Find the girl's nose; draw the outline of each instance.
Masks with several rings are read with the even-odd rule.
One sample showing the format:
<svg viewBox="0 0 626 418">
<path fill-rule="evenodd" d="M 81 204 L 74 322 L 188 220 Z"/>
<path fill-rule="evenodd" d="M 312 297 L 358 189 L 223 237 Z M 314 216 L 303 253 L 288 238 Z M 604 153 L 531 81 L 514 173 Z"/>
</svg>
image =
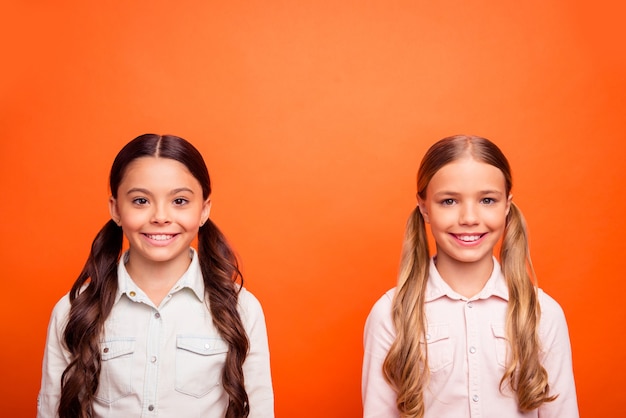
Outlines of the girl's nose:
<svg viewBox="0 0 626 418">
<path fill-rule="evenodd" d="M 157 205 L 152 215 L 151 222 L 151 223 L 158 224 L 166 224 L 171 222 L 168 212 L 162 205 Z"/>
<path fill-rule="evenodd" d="M 465 225 L 470 225 L 478 223 L 478 218 L 477 209 L 474 205 L 470 204 L 461 205 L 459 217 L 459 223 Z"/>
</svg>

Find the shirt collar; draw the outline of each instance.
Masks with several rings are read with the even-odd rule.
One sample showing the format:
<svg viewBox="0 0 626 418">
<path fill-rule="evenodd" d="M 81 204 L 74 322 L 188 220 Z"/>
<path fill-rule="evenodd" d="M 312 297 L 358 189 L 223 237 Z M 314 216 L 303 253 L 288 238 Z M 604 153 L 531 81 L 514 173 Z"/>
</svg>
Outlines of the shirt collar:
<svg viewBox="0 0 626 418">
<path fill-rule="evenodd" d="M 430 261 L 429 270 L 429 275 L 425 301 L 429 302 L 444 296 L 457 300 L 466 299 L 453 290 L 444 280 L 439 273 L 435 265 L 433 256 Z M 493 256 L 494 267 L 490 277 L 483 288 L 478 294 L 471 298 L 473 300 L 482 299 L 486 299 L 492 296 L 495 296 L 507 301 L 509 298 L 507 284 L 500 265 L 496 258 Z"/>
<path fill-rule="evenodd" d="M 170 293 L 174 293 L 186 288 L 191 289 L 200 301 L 204 301 L 204 283 L 199 263 L 197 251 L 193 248 L 190 248 L 191 263 L 185 272 L 172 288 Z M 115 302 L 116 304 L 123 294 L 133 300 L 137 300 L 136 296 L 144 293 L 134 282 L 126 270 L 125 265 L 128 260 L 128 250 L 121 257 L 117 267 L 118 277 L 118 287 Z"/>
</svg>

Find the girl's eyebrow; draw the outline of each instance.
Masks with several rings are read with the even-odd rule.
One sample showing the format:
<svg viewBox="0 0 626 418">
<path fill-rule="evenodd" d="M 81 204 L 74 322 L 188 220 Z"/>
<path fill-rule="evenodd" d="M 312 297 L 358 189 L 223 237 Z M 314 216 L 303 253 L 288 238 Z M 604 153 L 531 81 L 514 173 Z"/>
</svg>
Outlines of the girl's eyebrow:
<svg viewBox="0 0 626 418">
<path fill-rule="evenodd" d="M 503 193 L 501 191 L 497 190 L 485 190 L 481 192 L 481 194 L 486 195 L 490 194 L 493 195 L 503 195 Z"/>
<path fill-rule="evenodd" d="M 188 192 L 189 193 L 194 194 L 193 190 L 189 188 L 185 187 L 181 187 L 179 188 L 173 189 L 170 194 L 176 194 L 184 192 Z"/>
<path fill-rule="evenodd" d="M 444 191 L 446 190 L 442 191 L 441 191 L 434 194 L 434 196 L 444 195 L 447 196 L 460 196 L 461 194 L 461 193 L 449 191 Z"/>
<path fill-rule="evenodd" d="M 193 194 L 195 194 L 193 190 L 187 187 L 181 187 L 179 188 L 173 189 L 170 193 L 170 195 L 174 195 L 180 193 L 187 192 Z M 141 188 L 131 188 L 127 193 L 127 194 L 138 193 L 149 195 L 153 194 L 147 189 Z"/>
<path fill-rule="evenodd" d="M 150 194 L 149 190 L 141 188 L 132 188 L 128 190 L 127 195 L 129 195 L 133 193 Z"/>
<path fill-rule="evenodd" d="M 448 196 L 457 197 L 462 195 L 463 194 L 459 192 L 447 191 L 444 190 L 436 193 L 433 195 L 434 197 L 441 196 Z M 504 194 L 500 191 L 487 189 L 479 192 L 480 195 L 498 195 L 500 196 Z"/>
</svg>

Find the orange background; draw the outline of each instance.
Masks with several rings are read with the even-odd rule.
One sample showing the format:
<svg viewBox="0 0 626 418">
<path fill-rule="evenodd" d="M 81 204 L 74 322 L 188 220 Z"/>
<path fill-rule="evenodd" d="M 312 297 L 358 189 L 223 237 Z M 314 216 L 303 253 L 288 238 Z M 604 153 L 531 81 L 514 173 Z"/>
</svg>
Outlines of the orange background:
<svg viewBox="0 0 626 418">
<path fill-rule="evenodd" d="M 434 140 L 456 133 L 478 134 L 495 140 L 508 156 L 514 169 L 514 196 L 529 221 L 532 251 L 541 286 L 561 303 L 569 320 L 581 416 L 626 417 L 622 386 L 626 368 L 624 255 L 626 200 L 624 190 L 626 60 L 623 6 L 617 1 L 574 2 L 565 0 L 515 2 L 498 0 L 468 1 L 192 1 L 164 2 L 146 0 L 129 2 L 40 1 L 4 2 L 1 27 L 0 118 L 3 132 L 0 153 L 1 224 L 5 238 L 0 243 L 2 285 L 0 371 L 0 403 L 3 417 L 34 417 L 47 322 L 54 303 L 68 290 L 83 264 L 95 233 L 107 219 L 107 175 L 113 158 L 124 143 L 143 132 L 170 133 L 188 138 L 203 152 L 214 180 L 213 217 L 241 255 L 247 287 L 261 299 L 267 316 L 278 417 L 357 417 L 361 414 L 360 381 L 363 323 L 374 301 L 394 285 L 405 220 L 415 204 L 415 175 L 422 153 Z"/>
</svg>

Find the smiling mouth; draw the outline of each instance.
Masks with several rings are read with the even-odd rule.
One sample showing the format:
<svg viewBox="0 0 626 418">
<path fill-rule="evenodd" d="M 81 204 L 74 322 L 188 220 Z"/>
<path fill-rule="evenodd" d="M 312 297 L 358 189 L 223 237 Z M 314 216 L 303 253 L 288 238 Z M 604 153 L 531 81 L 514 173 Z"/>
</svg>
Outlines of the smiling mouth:
<svg viewBox="0 0 626 418">
<path fill-rule="evenodd" d="M 486 234 L 463 235 L 458 235 L 452 234 L 455 238 L 461 241 L 468 243 L 476 242 Z"/>
<path fill-rule="evenodd" d="M 158 241 L 166 241 L 173 238 L 176 235 L 172 234 L 153 234 L 155 235 L 149 234 L 145 234 L 146 237 L 153 240 Z"/>
</svg>

